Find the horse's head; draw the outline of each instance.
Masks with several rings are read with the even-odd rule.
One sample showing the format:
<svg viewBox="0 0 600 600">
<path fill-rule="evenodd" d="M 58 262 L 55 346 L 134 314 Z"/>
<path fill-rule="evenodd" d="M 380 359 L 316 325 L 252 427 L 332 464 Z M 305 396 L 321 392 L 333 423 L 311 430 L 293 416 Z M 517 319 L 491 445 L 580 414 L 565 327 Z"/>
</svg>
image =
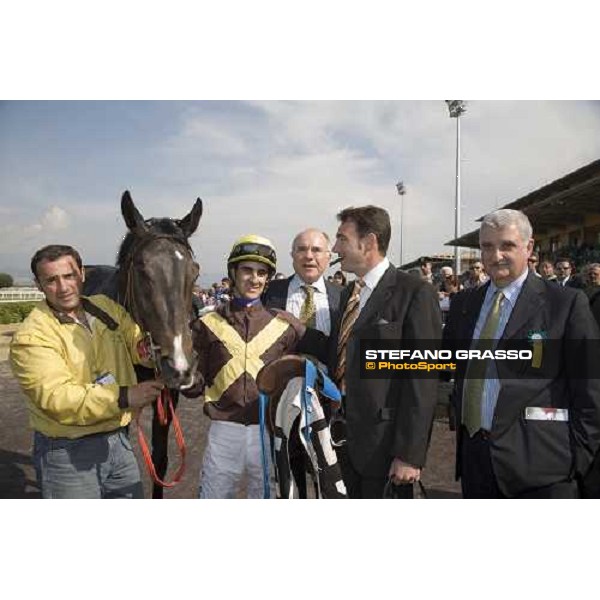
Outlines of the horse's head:
<svg viewBox="0 0 600 600">
<path fill-rule="evenodd" d="M 129 231 L 121 246 L 117 260 L 120 274 L 120 291 L 126 307 L 141 327 L 152 335 L 153 342 L 160 347 L 160 368 L 163 380 L 170 388 L 185 388 L 193 385 L 197 361 L 192 345 L 191 331 L 189 326 L 192 313 L 192 287 L 199 270 L 188 240 L 198 226 L 202 213 L 202 201 L 198 198 L 190 213 L 180 220 L 167 218 L 156 218 L 145 220 L 135 206 L 128 191 L 122 195 L 121 208 L 122 214 Z"/>
</svg>

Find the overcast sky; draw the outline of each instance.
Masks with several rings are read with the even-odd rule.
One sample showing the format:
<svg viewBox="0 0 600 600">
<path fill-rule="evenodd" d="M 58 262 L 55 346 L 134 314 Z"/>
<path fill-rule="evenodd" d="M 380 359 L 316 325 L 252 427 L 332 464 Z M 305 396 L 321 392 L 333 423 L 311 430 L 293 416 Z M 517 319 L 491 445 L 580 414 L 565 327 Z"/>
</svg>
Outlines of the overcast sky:
<svg viewBox="0 0 600 600">
<path fill-rule="evenodd" d="M 80 249 L 85 262 L 113 264 L 125 227 L 120 214 L 120 196 L 128 188 L 142 215 L 184 217 L 198 196 L 204 201 L 204 216 L 191 242 L 203 269 L 203 284 L 225 273 L 225 258 L 235 238 L 246 233 L 264 234 L 277 245 L 280 271 L 290 273 L 289 244 L 295 233 L 309 226 L 321 227 L 333 237 L 337 228 L 335 213 L 345 206 L 372 203 L 389 209 L 392 219 L 391 260 L 398 263 L 400 202 L 394 183 L 404 181 L 404 261 L 452 249 L 443 245 L 454 237 L 455 120 L 449 118 L 444 101 L 157 102 L 10 101 L 0 103 L 0 271 L 27 278 L 29 260 L 34 251 L 46 243 L 69 243 Z M 477 228 L 474 219 L 600 157 L 600 102 L 470 101 L 461 122 L 462 164 L 462 234 Z"/>
</svg>

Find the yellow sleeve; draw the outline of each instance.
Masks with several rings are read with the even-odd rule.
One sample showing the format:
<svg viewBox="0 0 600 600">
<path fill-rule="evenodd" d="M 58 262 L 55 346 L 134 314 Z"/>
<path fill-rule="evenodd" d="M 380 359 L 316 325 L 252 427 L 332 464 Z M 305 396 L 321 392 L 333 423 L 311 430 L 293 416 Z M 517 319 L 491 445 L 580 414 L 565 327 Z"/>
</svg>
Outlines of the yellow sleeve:
<svg viewBox="0 0 600 600">
<path fill-rule="evenodd" d="M 12 341 L 10 353 L 10 360 L 13 372 L 31 402 L 54 420 L 62 424 L 83 426 L 90 425 L 114 418 L 122 413 L 118 405 L 119 384 L 83 384 L 76 381 L 62 350 L 61 346 L 42 334 L 29 332 L 21 334 L 17 332 Z"/>
</svg>

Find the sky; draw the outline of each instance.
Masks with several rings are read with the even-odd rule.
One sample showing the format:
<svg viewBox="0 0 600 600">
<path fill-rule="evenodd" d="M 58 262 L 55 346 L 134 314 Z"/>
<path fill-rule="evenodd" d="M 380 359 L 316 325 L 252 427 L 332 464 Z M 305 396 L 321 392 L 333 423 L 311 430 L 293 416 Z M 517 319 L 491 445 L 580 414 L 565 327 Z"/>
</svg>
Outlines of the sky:
<svg viewBox="0 0 600 600">
<path fill-rule="evenodd" d="M 398 265 L 402 230 L 404 263 L 424 255 L 453 251 L 444 243 L 454 238 L 456 121 L 450 118 L 443 101 L 0 101 L 0 270 L 20 280 L 29 278 L 29 260 L 36 249 L 51 242 L 75 245 L 87 264 L 114 264 L 117 248 L 126 231 L 120 212 L 120 197 L 127 188 L 143 217 L 184 217 L 198 196 L 204 201 L 204 214 L 191 243 L 202 267 L 201 283 L 207 285 L 224 275 L 227 255 L 235 239 L 249 232 L 272 239 L 278 251 L 278 270 L 291 274 L 290 243 L 296 233 L 308 227 L 319 227 L 333 237 L 337 228 L 336 213 L 346 206 L 376 204 L 389 210 L 392 222 L 392 239 L 389 256 Z M 477 229 L 475 219 L 600 157 L 600 102 L 570 101 L 467 101 L 467 111 L 461 118 L 461 233 Z M 400 227 L 400 200 L 394 184 L 404 182 L 404 227 Z"/>
</svg>

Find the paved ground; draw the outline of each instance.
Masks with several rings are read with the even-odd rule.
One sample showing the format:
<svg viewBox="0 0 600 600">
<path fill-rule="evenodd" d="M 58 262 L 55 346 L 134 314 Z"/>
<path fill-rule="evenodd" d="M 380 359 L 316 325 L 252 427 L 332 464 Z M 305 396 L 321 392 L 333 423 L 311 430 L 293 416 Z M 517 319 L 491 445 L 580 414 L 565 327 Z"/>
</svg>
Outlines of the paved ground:
<svg viewBox="0 0 600 600">
<path fill-rule="evenodd" d="M 12 374 L 7 360 L 9 343 L 16 326 L 0 324 L 0 400 L 2 408 L 2 417 L 0 421 L 0 498 L 34 498 L 40 496 L 31 462 L 31 432 L 28 427 L 24 399 Z M 424 472 L 423 480 L 431 498 L 460 498 L 460 487 L 453 479 L 454 451 L 454 434 L 449 431 L 445 411 L 445 402 L 448 392 L 445 386 L 440 385 L 438 417 L 435 421 L 427 467 Z M 187 469 L 182 482 L 174 488 L 165 490 L 165 498 L 194 498 L 197 494 L 200 467 L 209 419 L 202 414 L 201 402 L 183 398 L 178 410 L 188 448 Z M 149 498 L 151 488 L 148 476 L 144 474 L 146 494 Z M 171 440 L 170 456 L 174 461 L 177 454 L 173 440 Z"/>
</svg>

